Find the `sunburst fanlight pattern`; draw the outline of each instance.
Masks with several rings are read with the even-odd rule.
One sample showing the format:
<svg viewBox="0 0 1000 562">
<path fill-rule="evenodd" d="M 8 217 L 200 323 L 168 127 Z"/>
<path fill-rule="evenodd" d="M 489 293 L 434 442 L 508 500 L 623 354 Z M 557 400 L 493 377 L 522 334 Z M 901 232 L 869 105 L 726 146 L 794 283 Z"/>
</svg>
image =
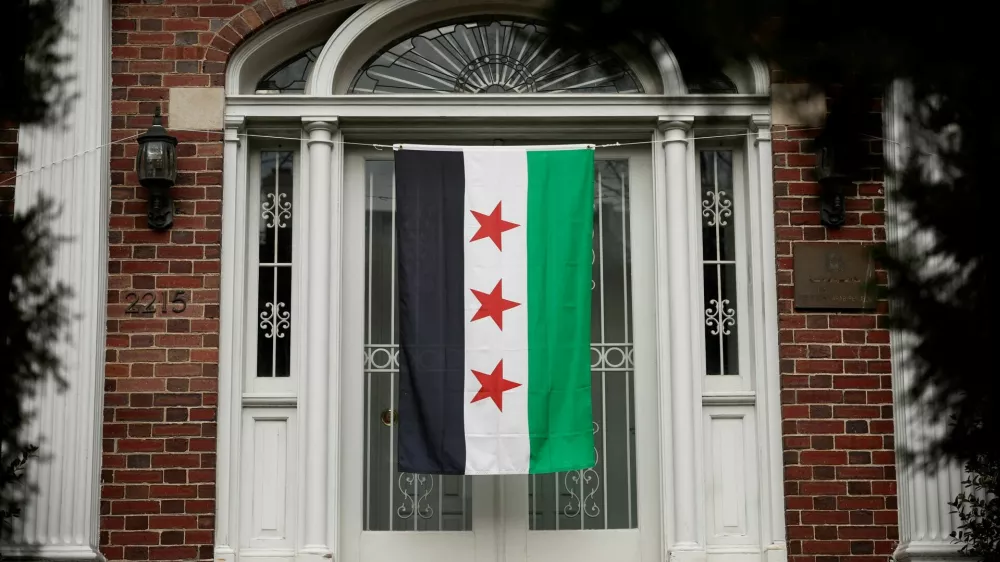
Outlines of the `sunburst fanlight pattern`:
<svg viewBox="0 0 1000 562">
<path fill-rule="evenodd" d="M 608 51 L 596 54 L 585 53 L 556 43 L 545 28 L 535 23 L 500 20 L 469 22 L 439 27 L 407 37 L 370 60 L 356 76 L 349 91 L 354 94 L 453 93 L 475 94 L 566 93 L 643 93 L 642 87 L 634 74 L 617 55 Z"/>
</svg>

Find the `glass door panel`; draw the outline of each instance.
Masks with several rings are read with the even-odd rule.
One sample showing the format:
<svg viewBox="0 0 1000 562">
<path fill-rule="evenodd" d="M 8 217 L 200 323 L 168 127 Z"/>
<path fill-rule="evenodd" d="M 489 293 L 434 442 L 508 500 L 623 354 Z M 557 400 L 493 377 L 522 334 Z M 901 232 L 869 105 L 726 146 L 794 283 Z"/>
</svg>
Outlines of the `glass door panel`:
<svg viewBox="0 0 1000 562">
<path fill-rule="evenodd" d="M 398 316 L 395 257 L 396 252 L 393 161 L 366 159 L 364 167 L 365 211 L 365 344 L 364 348 L 365 410 L 364 529 L 368 531 L 471 531 L 471 490 L 467 477 L 398 473 L 396 454 L 398 382 L 399 373 Z"/>
</svg>

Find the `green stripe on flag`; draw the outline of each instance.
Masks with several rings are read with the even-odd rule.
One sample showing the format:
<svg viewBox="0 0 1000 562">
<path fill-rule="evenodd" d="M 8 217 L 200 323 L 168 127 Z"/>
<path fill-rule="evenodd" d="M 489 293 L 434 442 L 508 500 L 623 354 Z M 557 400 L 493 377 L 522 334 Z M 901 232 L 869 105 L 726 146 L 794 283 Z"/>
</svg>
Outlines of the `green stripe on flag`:
<svg viewBox="0 0 1000 562">
<path fill-rule="evenodd" d="M 550 151 L 528 151 L 527 251 L 528 255 L 528 417 L 531 451 L 529 473 L 545 473 L 589 468 L 595 465 L 590 365 L 594 155 L 593 149 Z"/>
</svg>

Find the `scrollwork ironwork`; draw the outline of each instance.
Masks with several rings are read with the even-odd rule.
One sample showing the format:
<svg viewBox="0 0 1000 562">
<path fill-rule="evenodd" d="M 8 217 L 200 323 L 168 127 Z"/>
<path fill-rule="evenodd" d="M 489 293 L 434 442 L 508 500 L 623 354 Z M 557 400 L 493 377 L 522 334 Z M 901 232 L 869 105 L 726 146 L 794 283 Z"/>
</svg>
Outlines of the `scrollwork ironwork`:
<svg viewBox="0 0 1000 562">
<path fill-rule="evenodd" d="M 729 306 L 730 302 L 729 299 L 722 299 L 721 302 L 717 299 L 710 299 L 710 307 L 705 310 L 706 318 L 706 325 L 712 328 L 711 335 L 719 335 L 720 331 L 725 335 L 730 335 L 729 328 L 735 326 L 736 322 L 736 313 L 734 309 Z"/>
<path fill-rule="evenodd" d="M 277 200 L 274 193 L 266 193 L 267 201 L 262 202 L 261 206 L 262 210 L 261 216 L 265 221 L 266 228 L 274 228 L 276 223 L 278 228 L 284 228 L 288 226 L 285 220 L 291 218 L 291 211 L 292 203 L 286 200 L 288 195 L 285 193 L 278 194 Z"/>
<path fill-rule="evenodd" d="M 397 480 L 397 485 L 403 496 L 403 500 L 396 510 L 397 515 L 401 518 L 408 519 L 415 514 L 422 519 L 430 519 L 434 513 L 434 508 L 426 501 L 434 488 L 434 477 L 425 474 L 399 473 Z"/>
<path fill-rule="evenodd" d="M 733 211 L 732 204 L 732 200 L 727 198 L 727 193 L 724 191 L 705 191 L 706 198 L 702 200 L 702 216 L 708 219 L 707 226 L 711 227 L 728 225 L 726 219 L 731 217 Z"/>
<path fill-rule="evenodd" d="M 563 484 L 569 494 L 570 498 L 562 511 L 563 515 L 569 518 L 573 518 L 582 515 L 591 518 L 597 518 L 601 513 L 601 508 L 594 498 L 600 489 L 601 483 L 600 476 L 594 467 L 588 469 L 566 472 L 563 478 Z M 596 441 L 596 436 L 599 431 L 599 426 L 598 422 L 593 422 L 593 431 Z M 595 465 L 600 462 L 598 450 L 595 445 Z"/>
<path fill-rule="evenodd" d="M 283 310 L 285 307 L 285 303 L 279 302 L 277 303 L 269 302 L 265 304 L 266 310 L 260 312 L 260 328 L 265 330 L 263 334 L 266 339 L 280 338 L 284 338 L 286 334 L 286 330 L 290 329 L 290 311 Z"/>
</svg>

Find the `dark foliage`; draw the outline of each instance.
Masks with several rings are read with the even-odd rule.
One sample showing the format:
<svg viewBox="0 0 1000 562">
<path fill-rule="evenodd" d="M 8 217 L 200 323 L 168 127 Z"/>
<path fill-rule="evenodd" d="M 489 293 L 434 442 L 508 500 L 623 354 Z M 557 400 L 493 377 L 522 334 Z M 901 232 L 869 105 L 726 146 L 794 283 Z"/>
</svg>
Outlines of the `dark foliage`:
<svg viewBox="0 0 1000 562">
<path fill-rule="evenodd" d="M 969 475 L 963 482 L 963 492 L 950 504 L 961 520 L 961 524 L 956 532 L 952 532 L 952 537 L 963 544 L 963 553 L 980 559 L 984 562 L 1000 562 L 1000 462 L 984 455 L 968 462 L 965 467 Z"/>
<path fill-rule="evenodd" d="M 11 531 L 13 518 L 20 517 L 21 513 L 21 505 L 26 487 L 23 481 L 24 471 L 27 461 L 38 451 L 36 446 L 30 445 L 24 447 L 18 455 L 14 455 L 9 464 L 0 465 L 0 484 L 5 489 L 9 489 L 12 497 L 8 498 L 0 496 L 0 537 L 4 536 Z"/>
<path fill-rule="evenodd" d="M 36 394 L 42 384 L 53 384 L 60 389 L 66 385 L 60 374 L 60 361 L 54 350 L 61 343 L 63 331 L 69 317 L 64 301 L 70 289 L 52 281 L 53 251 L 61 241 L 49 228 L 53 210 L 50 204 L 43 201 L 30 211 L 13 217 L 0 214 L 0 293 L 9 297 L 0 300 L 0 525 L 9 525 L 8 517 L 16 516 L 28 490 L 19 482 L 25 462 L 38 450 L 36 446 L 25 441 L 21 431 L 31 414 L 24 403 Z"/>
<path fill-rule="evenodd" d="M 932 233 L 930 244 L 918 247 L 908 241 L 897 259 L 884 256 L 898 304 L 893 321 L 919 341 L 912 360 L 918 376 L 911 393 L 938 419 L 955 419 L 944 437 L 919 453 L 929 462 L 944 457 L 968 462 L 986 449 L 997 455 L 1000 444 L 998 385 L 990 384 L 993 298 L 987 287 L 987 272 L 992 270 L 992 221 L 978 214 L 993 207 L 986 202 L 998 147 L 998 118 L 988 99 L 994 94 L 984 47 L 991 25 L 970 2 L 950 3 L 946 9 L 920 9 L 897 0 L 883 2 L 811 0 L 553 0 L 553 20 L 579 30 L 596 47 L 654 34 L 664 37 L 679 60 L 686 80 L 693 84 L 715 74 L 725 61 L 758 57 L 768 62 L 783 82 L 807 83 L 827 96 L 829 114 L 816 146 L 831 146 L 855 181 L 869 179 L 866 139 L 881 137 L 877 100 L 895 79 L 905 79 L 912 85 L 914 109 L 910 116 L 912 155 L 900 179 L 897 199 L 922 229 Z"/>
<path fill-rule="evenodd" d="M 931 466 L 950 459 L 973 468 L 972 486 L 996 490 L 996 472 L 1000 456 L 1000 387 L 996 384 L 993 358 L 995 301 L 988 279 L 993 276 L 995 233 L 991 232 L 994 220 L 980 214 L 995 209 L 986 196 L 993 189 L 1000 120 L 990 101 L 997 87 L 991 78 L 993 23 L 976 3 L 960 1 L 928 9 L 898 0 L 875 2 L 856 0 L 553 0 L 553 19 L 575 28 L 597 47 L 655 34 L 664 38 L 676 55 L 687 83 L 697 83 L 719 71 L 723 62 L 758 57 L 770 64 L 779 82 L 805 83 L 827 96 L 829 113 L 816 147 L 832 147 L 853 180 L 866 180 L 865 139 L 880 138 L 877 101 L 895 80 L 904 80 L 912 87 L 912 107 L 907 119 L 909 157 L 899 176 L 896 201 L 925 236 L 906 236 L 897 253 L 880 253 L 890 275 L 894 325 L 917 342 L 908 366 L 915 374 L 910 399 L 948 428 L 941 436 L 906 454 L 909 460 Z M 982 511 L 968 494 L 955 500 L 968 508 L 963 540 L 982 556 L 991 547 L 996 557 L 997 503 Z"/>
<path fill-rule="evenodd" d="M 20 123 L 34 123 L 50 121 L 61 116 L 67 99 L 65 91 L 67 77 L 59 75 L 58 67 L 63 58 L 55 49 L 57 42 L 65 31 L 62 15 L 69 6 L 69 0 L 4 0 L 2 31 L 0 35 L 0 126 L 15 126 Z"/>
</svg>

